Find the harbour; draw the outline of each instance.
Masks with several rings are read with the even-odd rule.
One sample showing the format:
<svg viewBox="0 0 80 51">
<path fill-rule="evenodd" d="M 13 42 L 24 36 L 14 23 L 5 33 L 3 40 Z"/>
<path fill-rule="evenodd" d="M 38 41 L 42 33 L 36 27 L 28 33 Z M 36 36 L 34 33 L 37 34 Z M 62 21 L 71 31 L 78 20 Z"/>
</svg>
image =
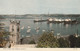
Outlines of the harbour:
<svg viewBox="0 0 80 51">
<path fill-rule="evenodd" d="M 18 44 L 22 45 L 20 44 L 35 44 L 30 46 L 32 46 L 36 47 L 39 45 L 36 46 L 36 45 L 39 41 L 39 39 L 40 37 L 45 35 L 46 36 L 47 36 L 49 40 L 50 36 L 49 38 L 48 35 L 52 36 L 53 34 L 54 38 L 58 39 L 57 40 L 61 38 L 68 40 L 66 39 L 69 38 L 71 36 L 73 36 L 77 38 L 80 36 L 80 32 L 78 31 L 80 31 L 79 26 L 80 28 L 80 22 L 79 24 L 80 20 L 79 22 L 80 17 L 65 17 L 67 18 L 59 17 L 41 17 L 43 16 L 38 17 L 38 19 L 32 18 L 28 19 L 26 16 L 26 19 L 23 19 L 23 17 L 19 17 L 21 18 L 14 16 L 17 18 L 10 19 L 12 18 L 8 18 L 1 20 L 1 24 L 0 25 L 3 26 L 4 24 L 4 27 L 2 28 L 6 29 L 4 30 L 10 33 L 9 38 L 9 40 L 7 35 L 7 37 L 4 37 L 8 39 L 5 40 L 8 41 L 6 45 L 4 45 L 4 48 L 8 48 L 11 47 L 12 49 L 13 45 L 15 48 L 16 45 L 14 44 L 20 45 Z M 44 19 L 39 19 L 41 18 L 42 18 Z M 32 17 L 34 17 L 33 15 Z M 29 45 L 25 45 L 27 46 Z M 43 38 L 44 40 L 44 37 Z"/>
<path fill-rule="evenodd" d="M 33 0 L 35 1 L 31 0 L 1 0 L 0 3 L 0 48 L 3 48 L 3 50 L 7 50 L 8 47 L 8 50 L 26 50 L 28 51 L 28 49 L 25 48 L 39 48 L 41 49 L 44 48 L 53 48 L 52 50 L 56 49 L 54 48 L 80 48 L 80 1 L 78 0 Z M 66 50 L 68 49 L 64 49 L 62 50 Z M 30 49 L 32 51 L 34 50 Z M 38 49 L 36 49 L 38 50 L 40 49 Z M 47 49 L 43 49 L 45 50 Z M 74 50 L 76 49 L 72 49 Z"/>
<path fill-rule="evenodd" d="M 45 17 L 42 18 L 44 19 L 42 20 L 38 19 L 40 20 L 36 22 L 34 22 L 35 18 L 27 19 L 29 18 L 24 19 L 23 18 L 21 19 L 22 18 L 18 19 L 15 20 L 20 20 L 21 22 L 20 26 L 21 24 L 20 29 L 21 27 L 20 34 L 23 36 L 27 36 L 36 35 L 40 35 L 44 32 L 48 32 L 52 30 L 54 30 L 54 35 L 58 35 L 56 34 L 59 33 L 62 35 L 68 35 L 77 33 L 77 28 L 78 30 L 79 35 L 80 33 L 80 31 L 79 33 L 80 29 L 78 27 L 80 26 L 79 22 L 78 24 L 76 23 L 71 24 L 73 23 L 66 23 L 66 22 L 62 20 L 63 21 L 59 20 L 64 17 L 50 17 L 51 18 L 56 18 L 57 21 L 57 19 L 62 22 L 59 22 L 55 21 L 57 22 L 53 21 L 55 22 L 51 21 L 50 23 L 50 20 L 48 24 L 48 21 L 49 17 Z M 5 23 L 5 28 L 8 32 L 9 26 L 9 24 L 6 24 L 7 23 L 9 23 L 10 19 L 7 19 L 2 21 L 5 22 Z M 67 18 L 67 17 L 66 16 L 65 21 L 66 19 L 68 20 L 71 18 L 68 17 L 68 19 Z M 73 20 L 74 18 L 77 19 L 79 19 L 75 17 L 73 18 L 72 16 Z M 41 18 L 43 16 L 39 17 L 37 18 Z M 69 22 L 73 22 L 71 21 L 69 21 Z M 34 17 L 34 16 L 33 15 L 33 17 Z M 44 20 L 46 21 L 43 21 Z"/>
</svg>

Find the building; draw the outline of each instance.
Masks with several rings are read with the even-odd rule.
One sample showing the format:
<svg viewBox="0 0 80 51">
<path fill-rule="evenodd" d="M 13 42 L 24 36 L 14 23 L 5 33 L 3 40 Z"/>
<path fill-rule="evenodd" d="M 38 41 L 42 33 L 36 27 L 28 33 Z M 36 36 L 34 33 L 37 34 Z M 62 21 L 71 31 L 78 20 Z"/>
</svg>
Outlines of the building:
<svg viewBox="0 0 80 51">
<path fill-rule="evenodd" d="M 19 44 L 20 42 L 20 21 L 14 20 L 10 20 L 10 24 L 9 29 L 10 34 L 9 39 L 11 44 L 16 45 L 14 44 Z"/>
<path fill-rule="evenodd" d="M 0 22 L 0 31 L 4 31 L 4 27 L 5 23 L 4 22 Z"/>
</svg>

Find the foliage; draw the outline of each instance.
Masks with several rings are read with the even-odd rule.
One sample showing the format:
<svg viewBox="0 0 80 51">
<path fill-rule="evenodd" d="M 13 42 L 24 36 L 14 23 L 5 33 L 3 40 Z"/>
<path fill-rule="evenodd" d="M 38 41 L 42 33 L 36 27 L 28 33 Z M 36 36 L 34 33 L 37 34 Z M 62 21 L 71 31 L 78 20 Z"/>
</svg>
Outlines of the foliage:
<svg viewBox="0 0 80 51">
<path fill-rule="evenodd" d="M 70 43 L 70 47 L 76 47 L 76 42 L 77 38 L 73 35 L 70 35 L 69 38 Z"/>
<path fill-rule="evenodd" d="M 34 40 L 32 40 L 28 43 L 31 44 L 36 44 Z"/>
<path fill-rule="evenodd" d="M 45 47 L 46 48 L 51 47 L 51 48 L 55 47 L 59 47 L 58 42 L 57 40 L 51 32 L 47 32 L 49 33 L 43 33 L 43 34 L 39 39 L 39 41 L 37 47 Z"/>
<path fill-rule="evenodd" d="M 60 38 L 58 39 L 59 47 L 64 47 L 62 48 L 66 47 L 69 47 L 69 41 L 68 40 L 63 38 Z"/>
<path fill-rule="evenodd" d="M 49 32 L 47 33 L 43 33 L 41 37 L 39 39 L 37 45 L 37 47 L 46 48 L 51 47 L 49 48 L 61 47 L 59 48 L 63 47 L 61 48 L 69 47 L 73 48 L 77 47 L 80 48 L 80 36 L 76 37 L 73 35 L 68 36 L 70 37 L 62 37 L 58 38 L 54 37 L 55 36 L 51 33 Z"/>
<path fill-rule="evenodd" d="M 76 43 L 76 47 L 79 47 L 80 49 L 80 36 L 78 37 L 77 38 Z"/>
<path fill-rule="evenodd" d="M 2 31 L 1 33 L 0 31 L 0 47 L 5 45 L 7 43 L 6 38 L 9 34 L 9 32 Z"/>
</svg>

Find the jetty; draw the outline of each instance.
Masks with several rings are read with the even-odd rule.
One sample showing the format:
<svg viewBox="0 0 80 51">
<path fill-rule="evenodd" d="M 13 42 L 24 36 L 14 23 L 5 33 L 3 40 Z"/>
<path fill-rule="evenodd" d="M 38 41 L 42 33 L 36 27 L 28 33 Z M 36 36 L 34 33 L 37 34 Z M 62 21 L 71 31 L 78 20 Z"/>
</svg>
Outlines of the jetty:
<svg viewBox="0 0 80 51">
<path fill-rule="evenodd" d="M 41 20 L 37 19 L 39 20 L 34 20 L 34 22 L 44 22 L 48 20 Z"/>
<path fill-rule="evenodd" d="M 41 19 L 38 18 L 33 21 L 36 22 L 44 22 L 48 20 L 46 19 L 42 19 L 42 16 Z"/>
</svg>

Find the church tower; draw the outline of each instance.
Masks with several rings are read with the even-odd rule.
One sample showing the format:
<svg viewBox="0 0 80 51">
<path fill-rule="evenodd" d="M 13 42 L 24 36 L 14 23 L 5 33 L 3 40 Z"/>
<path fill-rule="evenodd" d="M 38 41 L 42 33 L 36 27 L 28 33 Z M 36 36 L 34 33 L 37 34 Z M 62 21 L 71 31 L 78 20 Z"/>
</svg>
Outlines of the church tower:
<svg viewBox="0 0 80 51">
<path fill-rule="evenodd" d="M 11 21 L 13 20 L 10 20 L 10 25 L 9 29 L 10 35 L 9 40 L 10 38 L 10 43 L 15 44 L 19 44 L 20 40 L 20 21 L 15 20 Z"/>
</svg>

